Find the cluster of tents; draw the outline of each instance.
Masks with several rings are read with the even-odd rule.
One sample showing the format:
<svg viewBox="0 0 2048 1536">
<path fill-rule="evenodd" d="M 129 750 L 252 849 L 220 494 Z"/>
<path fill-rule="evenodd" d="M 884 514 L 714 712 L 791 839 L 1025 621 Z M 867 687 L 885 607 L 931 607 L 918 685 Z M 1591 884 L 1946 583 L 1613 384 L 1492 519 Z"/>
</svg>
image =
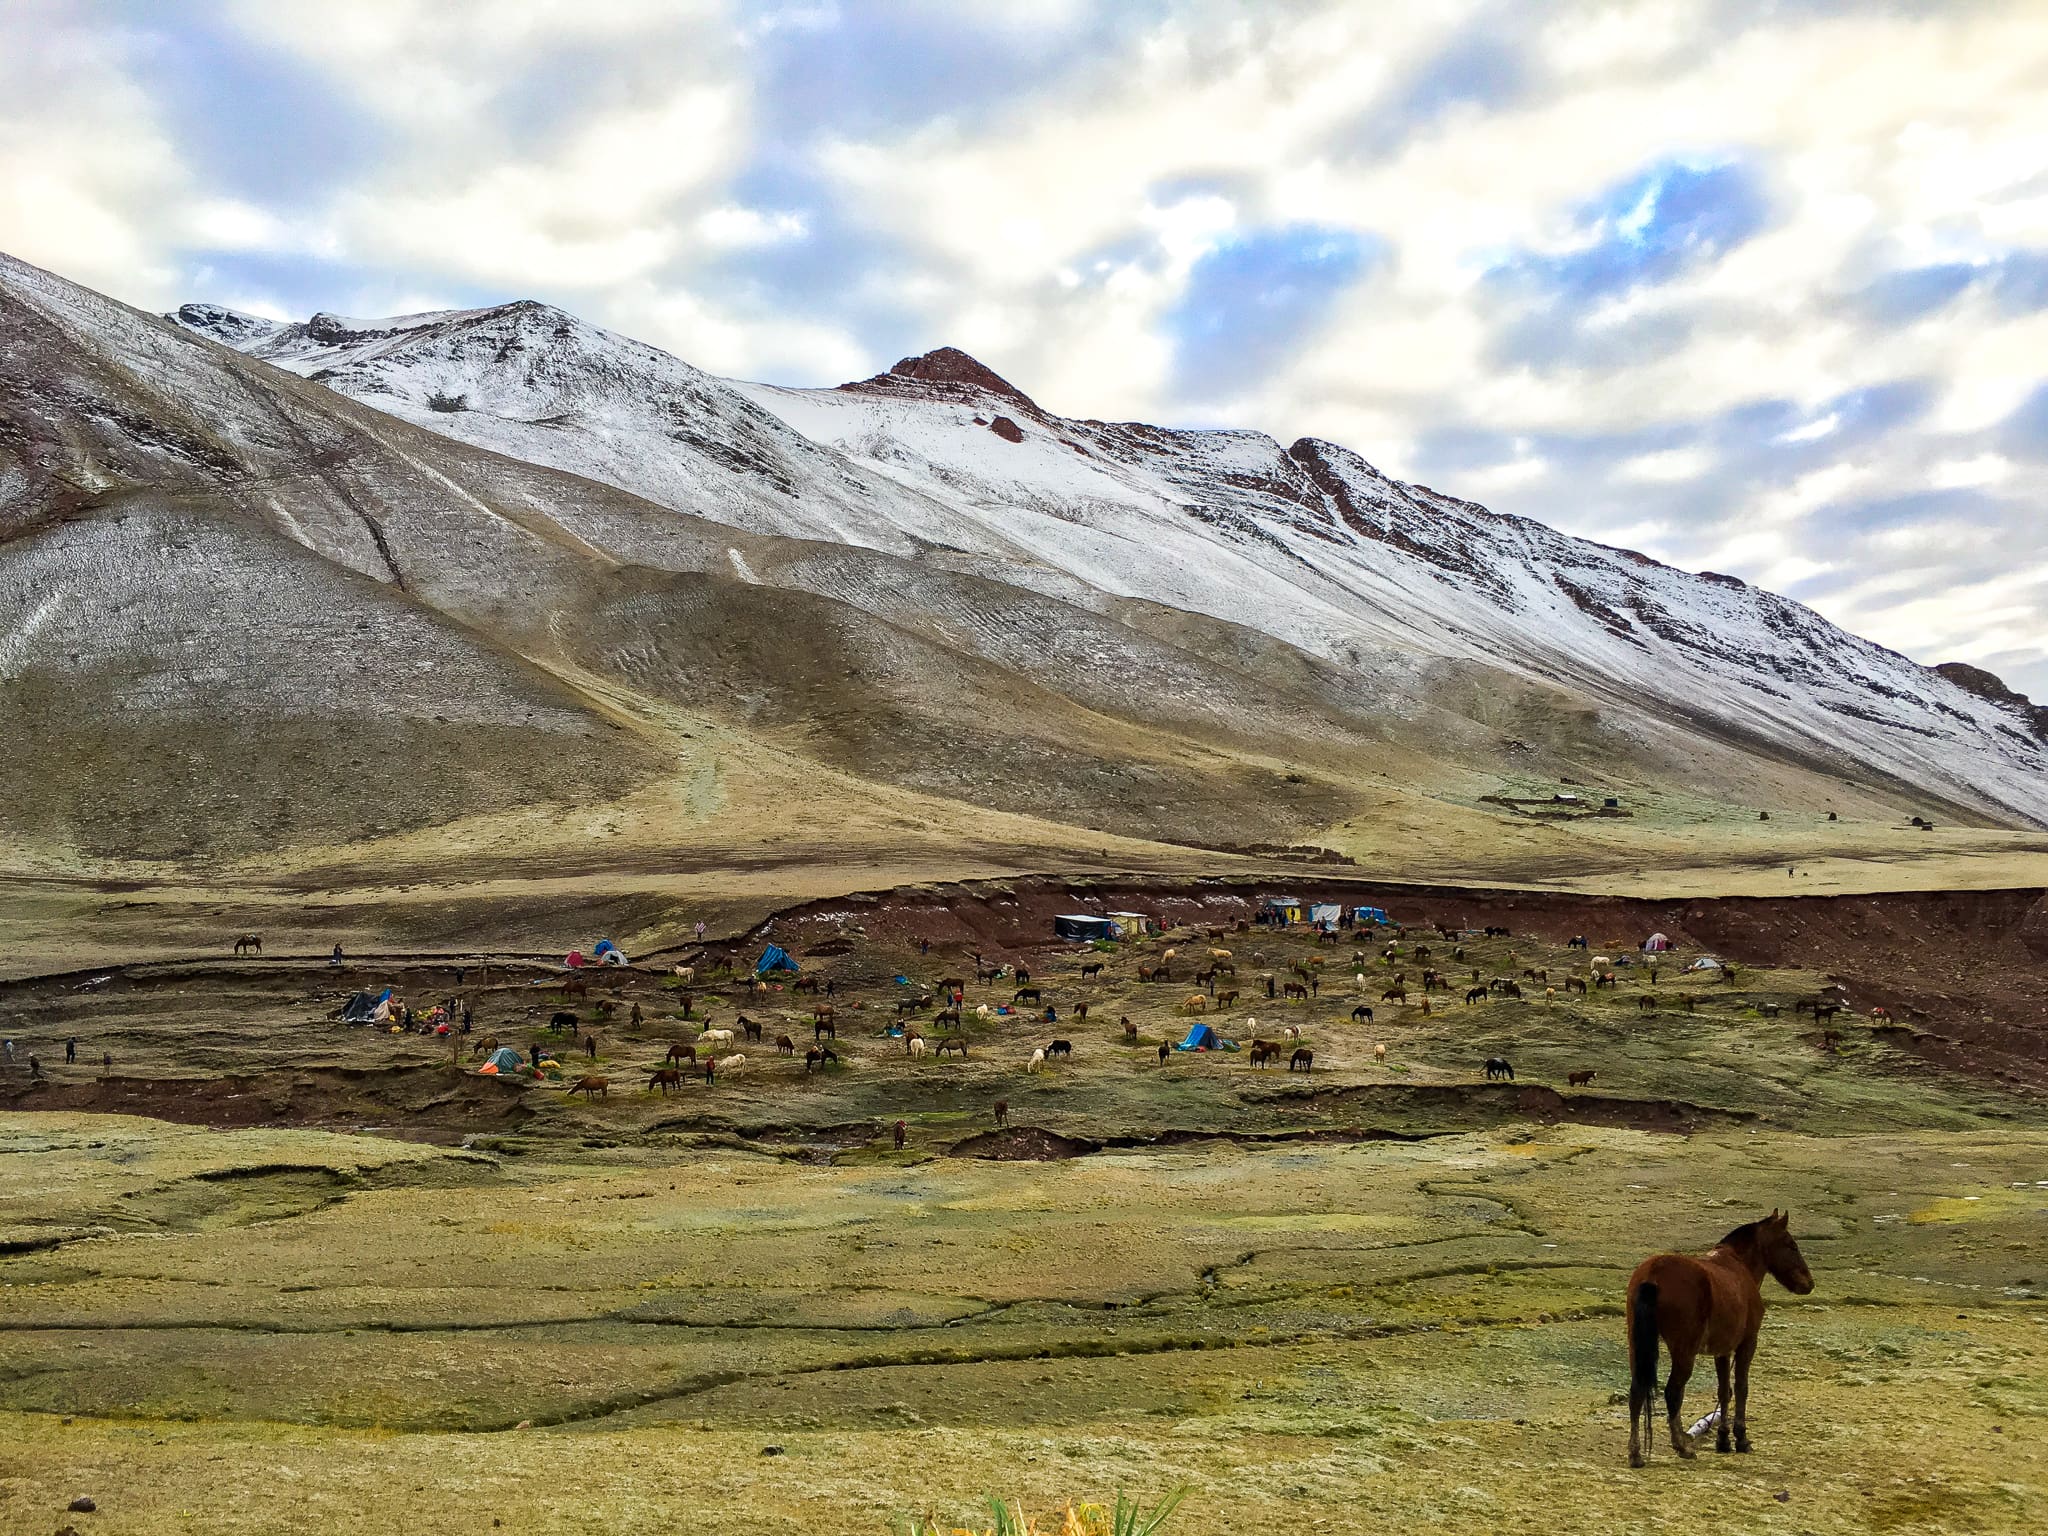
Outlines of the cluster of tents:
<svg viewBox="0 0 2048 1536">
<path fill-rule="evenodd" d="M 625 954 L 609 939 L 599 940 L 588 958 L 579 950 L 572 950 L 564 957 L 564 964 L 573 969 L 579 969 L 587 965 L 602 965 L 623 966 L 629 963 Z"/>
</svg>

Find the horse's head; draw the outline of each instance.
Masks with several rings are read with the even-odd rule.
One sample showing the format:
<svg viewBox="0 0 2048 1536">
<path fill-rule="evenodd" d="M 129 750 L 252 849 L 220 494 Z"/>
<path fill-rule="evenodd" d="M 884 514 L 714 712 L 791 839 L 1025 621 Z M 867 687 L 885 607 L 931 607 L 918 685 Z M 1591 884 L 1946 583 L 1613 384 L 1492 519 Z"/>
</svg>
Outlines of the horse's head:
<svg viewBox="0 0 2048 1536">
<path fill-rule="evenodd" d="M 1767 1271 L 1788 1290 L 1797 1295 L 1806 1295 L 1814 1289 L 1814 1278 L 1789 1230 L 1789 1212 L 1774 1211 L 1756 1225 L 1758 1248 Z"/>
</svg>

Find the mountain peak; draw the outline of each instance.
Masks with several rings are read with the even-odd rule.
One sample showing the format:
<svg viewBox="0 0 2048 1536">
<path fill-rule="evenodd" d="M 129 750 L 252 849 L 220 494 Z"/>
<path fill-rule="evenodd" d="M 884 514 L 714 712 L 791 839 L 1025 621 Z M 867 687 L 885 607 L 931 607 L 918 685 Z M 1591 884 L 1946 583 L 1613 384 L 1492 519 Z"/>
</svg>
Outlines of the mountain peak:
<svg viewBox="0 0 2048 1536">
<path fill-rule="evenodd" d="M 938 386 L 939 393 L 966 391 L 1004 398 L 1036 411 L 1036 404 L 1020 390 L 978 360 L 956 347 L 944 346 L 920 355 L 901 359 L 885 373 L 840 387 L 847 390 L 898 389 L 908 385 Z"/>
</svg>

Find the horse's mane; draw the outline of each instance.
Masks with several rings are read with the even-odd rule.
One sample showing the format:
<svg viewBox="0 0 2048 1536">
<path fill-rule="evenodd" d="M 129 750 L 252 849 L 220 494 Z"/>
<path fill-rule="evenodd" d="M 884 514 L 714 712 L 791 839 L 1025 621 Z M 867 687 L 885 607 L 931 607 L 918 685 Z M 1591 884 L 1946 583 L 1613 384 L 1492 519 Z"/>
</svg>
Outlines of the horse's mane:
<svg viewBox="0 0 2048 1536">
<path fill-rule="evenodd" d="M 1751 1221 L 1731 1230 L 1720 1242 L 1717 1246 L 1733 1247 L 1754 1244 L 1761 1222 Z"/>
</svg>

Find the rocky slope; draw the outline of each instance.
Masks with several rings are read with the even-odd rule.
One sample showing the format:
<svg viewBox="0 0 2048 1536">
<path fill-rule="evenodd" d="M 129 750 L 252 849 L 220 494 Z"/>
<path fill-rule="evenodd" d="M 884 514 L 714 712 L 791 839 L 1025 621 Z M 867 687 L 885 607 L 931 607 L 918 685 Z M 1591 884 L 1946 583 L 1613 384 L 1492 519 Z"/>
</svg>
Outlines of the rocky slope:
<svg viewBox="0 0 2048 1536">
<path fill-rule="evenodd" d="M 32 769 L 0 785 L 0 826 L 22 843 L 76 857 L 198 857 L 321 846 L 541 804 L 601 804 L 643 786 L 685 781 L 741 796 L 762 762 L 829 767 L 832 803 L 798 812 L 825 825 L 856 812 L 971 827 L 978 806 L 1060 824 L 1205 844 L 1296 840 L 1357 812 L 1386 784 L 1470 804 L 1511 770 L 1580 776 L 1734 802 L 2043 820 L 2042 753 L 2005 708 L 1738 583 L 1686 575 L 1389 480 L 1334 445 L 1061 419 L 962 354 L 943 350 L 842 390 L 793 391 L 727 382 L 543 306 L 285 325 L 202 305 L 151 318 L 26 265 L 0 257 L 0 726 Z"/>
<path fill-rule="evenodd" d="M 1112 615 L 1128 598 L 1258 631 L 1359 678 L 1398 712 L 1442 699 L 1435 676 L 1446 662 L 1511 674 L 1536 689 L 1559 689 L 1648 746 L 1665 738 L 1645 721 L 1846 779 L 1883 781 L 1936 800 L 2036 822 L 2048 817 L 2048 747 L 2008 703 L 1843 631 L 1807 608 L 1724 575 L 1687 573 L 1384 476 L 1351 450 L 1307 438 L 1286 446 L 1255 432 L 1181 431 L 1058 417 L 964 353 L 945 348 L 839 390 L 792 390 L 716 380 L 667 355 L 534 304 L 379 321 L 313 320 L 281 327 L 207 306 L 186 306 L 178 321 L 447 435 L 619 485 L 660 503 L 742 527 L 902 553 Z"/>
</svg>

